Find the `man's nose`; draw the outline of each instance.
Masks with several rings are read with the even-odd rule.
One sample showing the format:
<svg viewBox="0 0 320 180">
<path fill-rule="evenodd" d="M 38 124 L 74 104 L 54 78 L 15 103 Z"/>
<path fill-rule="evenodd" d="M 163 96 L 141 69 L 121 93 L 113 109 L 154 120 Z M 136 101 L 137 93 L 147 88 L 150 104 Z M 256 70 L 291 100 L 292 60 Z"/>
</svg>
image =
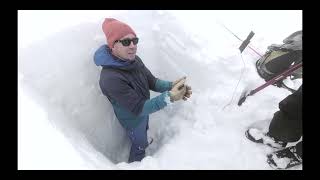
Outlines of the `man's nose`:
<svg viewBox="0 0 320 180">
<path fill-rule="evenodd" d="M 135 48 L 137 46 L 133 44 L 133 41 L 131 41 L 129 47 L 130 48 Z"/>
</svg>

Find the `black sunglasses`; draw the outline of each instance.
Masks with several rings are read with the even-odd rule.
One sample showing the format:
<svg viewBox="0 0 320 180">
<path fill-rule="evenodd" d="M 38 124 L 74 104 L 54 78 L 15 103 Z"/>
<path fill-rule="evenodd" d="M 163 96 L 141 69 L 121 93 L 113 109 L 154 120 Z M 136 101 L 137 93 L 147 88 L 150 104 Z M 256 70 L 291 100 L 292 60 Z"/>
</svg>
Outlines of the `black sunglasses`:
<svg viewBox="0 0 320 180">
<path fill-rule="evenodd" d="M 116 40 L 115 43 L 117 42 L 121 42 L 123 46 L 129 46 L 131 43 L 132 41 L 135 46 L 138 42 L 139 40 L 139 38 L 131 38 L 133 39 L 125 38 L 127 39 L 120 40 Z"/>
</svg>

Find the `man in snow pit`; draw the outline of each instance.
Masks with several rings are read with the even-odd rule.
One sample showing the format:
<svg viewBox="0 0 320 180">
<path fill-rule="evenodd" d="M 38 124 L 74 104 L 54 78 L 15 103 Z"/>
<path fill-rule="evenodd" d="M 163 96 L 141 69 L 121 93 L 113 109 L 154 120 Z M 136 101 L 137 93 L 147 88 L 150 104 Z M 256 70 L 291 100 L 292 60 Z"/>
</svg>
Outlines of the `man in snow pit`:
<svg viewBox="0 0 320 180">
<path fill-rule="evenodd" d="M 148 128 L 149 114 L 156 112 L 173 103 L 182 99 L 187 100 L 192 95 L 191 87 L 185 84 L 186 76 L 172 82 L 159 79 L 155 77 L 136 54 L 139 39 L 133 29 L 128 25 L 113 18 L 106 18 L 102 24 L 102 28 L 107 40 L 107 45 L 103 45 L 95 52 L 94 61 L 97 66 L 102 66 L 99 83 L 102 93 L 108 98 L 112 105 L 116 116 L 120 123 L 125 129 L 128 136 L 132 144 L 128 162 L 141 161 L 145 156 L 145 150 L 152 141 L 148 142 L 147 133 Z M 162 93 L 151 99 L 149 90 Z"/>
<path fill-rule="evenodd" d="M 272 153 L 267 155 L 267 161 L 272 168 L 279 169 L 285 169 L 293 167 L 302 164 L 302 99 L 302 86 L 300 86 L 299 89 L 292 94 L 288 96 L 283 100 L 279 104 L 279 111 L 275 112 L 272 120 L 269 126 L 269 130 L 266 134 L 255 128 L 251 128 L 246 131 L 246 137 L 253 142 L 265 144 L 272 147 L 276 149 L 276 151 Z M 286 147 L 288 143 L 293 143 L 298 142 L 297 144 Z M 301 139 L 300 143 L 298 141 Z"/>
</svg>

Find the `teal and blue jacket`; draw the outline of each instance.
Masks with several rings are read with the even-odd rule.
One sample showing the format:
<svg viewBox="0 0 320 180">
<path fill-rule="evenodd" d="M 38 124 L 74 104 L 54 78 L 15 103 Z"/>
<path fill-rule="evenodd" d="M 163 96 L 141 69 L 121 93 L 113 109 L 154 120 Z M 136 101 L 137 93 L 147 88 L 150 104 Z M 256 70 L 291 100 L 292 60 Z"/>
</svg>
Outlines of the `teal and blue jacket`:
<svg viewBox="0 0 320 180">
<path fill-rule="evenodd" d="M 134 129 L 137 125 L 143 121 L 149 121 L 149 114 L 153 113 L 167 106 L 169 102 L 169 91 L 172 87 L 172 82 L 161 80 L 155 77 L 143 63 L 141 59 L 137 56 L 136 56 L 135 60 L 127 61 L 122 60 L 111 54 L 111 51 L 107 45 L 103 45 L 95 52 L 94 61 L 97 66 L 102 66 L 99 83 L 102 93 L 108 98 L 112 105 L 117 119 L 120 121 L 121 125 L 127 129 Z M 161 94 L 151 99 L 150 98 L 150 90 L 161 93 Z"/>
</svg>

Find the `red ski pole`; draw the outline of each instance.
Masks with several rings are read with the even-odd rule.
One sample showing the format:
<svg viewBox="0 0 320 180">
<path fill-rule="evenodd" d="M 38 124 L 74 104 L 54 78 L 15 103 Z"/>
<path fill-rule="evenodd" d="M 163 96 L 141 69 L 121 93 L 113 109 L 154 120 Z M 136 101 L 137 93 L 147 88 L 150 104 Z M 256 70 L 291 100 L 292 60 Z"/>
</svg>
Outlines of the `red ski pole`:
<svg viewBox="0 0 320 180">
<path fill-rule="evenodd" d="M 253 90 L 252 89 L 248 95 L 246 92 L 242 93 L 242 94 L 238 102 L 238 105 L 241 106 L 241 105 L 246 99 L 246 97 L 254 95 L 254 94 L 268 86 L 277 82 L 280 80 L 281 80 L 294 73 L 294 71 L 301 67 L 302 67 L 302 62 L 299 63 L 294 65 L 287 70 L 275 77 L 268 81 L 264 84 L 260 86 Z"/>
</svg>

